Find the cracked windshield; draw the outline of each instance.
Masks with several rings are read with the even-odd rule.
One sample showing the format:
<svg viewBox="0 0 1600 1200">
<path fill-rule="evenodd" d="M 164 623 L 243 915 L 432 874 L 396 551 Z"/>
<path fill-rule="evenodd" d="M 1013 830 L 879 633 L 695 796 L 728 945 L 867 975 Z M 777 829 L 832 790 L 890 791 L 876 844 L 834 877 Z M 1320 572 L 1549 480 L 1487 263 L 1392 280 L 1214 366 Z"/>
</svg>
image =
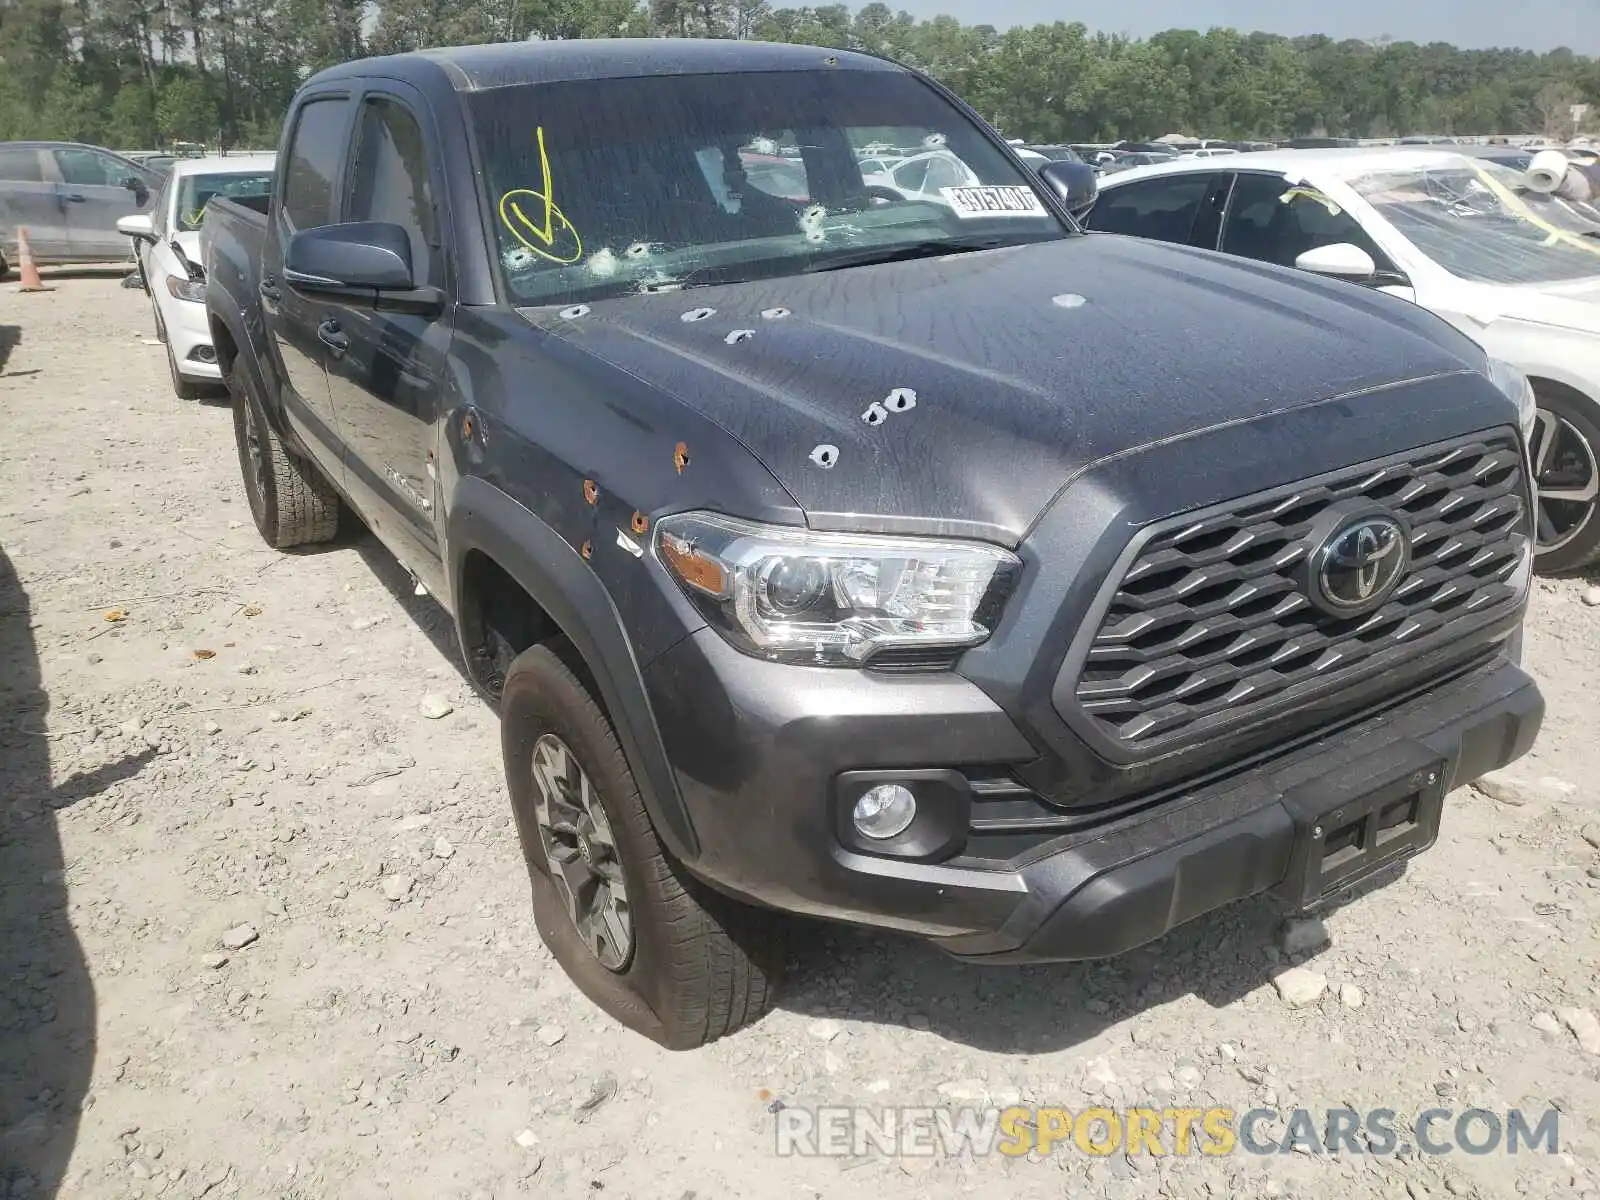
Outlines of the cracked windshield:
<svg viewBox="0 0 1600 1200">
<path fill-rule="evenodd" d="M 502 278 L 513 302 L 529 305 L 563 304 L 636 292 L 660 291 L 1059 238 L 1069 232 L 1042 200 L 1032 181 L 940 94 L 911 77 L 891 73 L 805 71 L 745 74 L 732 89 L 726 77 L 690 76 L 588 81 L 497 89 L 472 96 L 473 123 L 485 164 Z"/>
<path fill-rule="evenodd" d="M 221 197 L 245 203 L 251 207 L 263 206 L 271 193 L 273 176 L 271 169 L 265 169 L 258 174 L 244 175 L 236 173 L 212 175 L 188 175 L 181 180 L 176 213 L 178 231 L 186 232 L 199 229 L 204 216 L 205 208 L 211 199 Z"/>
<path fill-rule="evenodd" d="M 1595 214 L 1592 207 L 1531 190 L 1524 173 L 1492 163 L 1471 161 L 1463 157 L 1443 165 L 1377 172 L 1352 180 L 1352 187 L 1421 250 L 1454 275 L 1475 282 L 1522 284 L 1554 282 L 1600 276 L 1600 223 L 1584 214 Z"/>
</svg>

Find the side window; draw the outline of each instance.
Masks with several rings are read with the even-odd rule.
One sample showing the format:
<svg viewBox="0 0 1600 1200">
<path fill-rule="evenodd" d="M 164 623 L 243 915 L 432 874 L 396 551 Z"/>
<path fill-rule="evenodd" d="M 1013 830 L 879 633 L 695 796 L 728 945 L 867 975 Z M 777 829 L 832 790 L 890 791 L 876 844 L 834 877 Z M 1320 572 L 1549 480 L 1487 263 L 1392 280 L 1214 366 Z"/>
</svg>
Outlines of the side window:
<svg viewBox="0 0 1600 1200">
<path fill-rule="evenodd" d="M 128 165 L 94 150 L 73 148 L 56 149 L 54 153 L 63 181 L 69 185 L 80 186 L 122 186 L 128 178 L 136 175 L 135 170 Z"/>
<path fill-rule="evenodd" d="M 334 182 L 338 175 L 343 155 L 349 100 L 346 96 L 312 100 L 300 110 L 284 170 L 282 207 L 294 229 L 302 230 L 330 224 L 336 219 L 333 210 Z"/>
<path fill-rule="evenodd" d="M 39 158 L 39 152 L 32 149 L 0 149 L 0 181 L 43 183 L 43 174 Z"/>
<path fill-rule="evenodd" d="M 1210 189 L 1214 176 L 1203 171 L 1166 176 L 1108 188 L 1101 193 L 1089 217 L 1088 224 L 1091 230 L 1129 235 L 1189 245 L 1195 220 Z"/>
<path fill-rule="evenodd" d="M 384 222 L 404 227 L 411 237 L 413 274 L 419 286 L 442 283 L 438 266 L 440 240 L 429 166 L 421 130 L 413 116 L 398 103 L 374 98 L 363 105 L 357 143 L 355 170 L 348 210 L 349 220 Z"/>
<path fill-rule="evenodd" d="M 1367 251 L 1382 269 L 1392 264 L 1352 216 L 1313 188 L 1292 185 L 1280 175 L 1241 174 L 1235 187 L 1226 222 L 1222 246 L 1222 252 L 1291 267 L 1300 254 L 1312 249 L 1339 243 L 1352 243 Z"/>
</svg>

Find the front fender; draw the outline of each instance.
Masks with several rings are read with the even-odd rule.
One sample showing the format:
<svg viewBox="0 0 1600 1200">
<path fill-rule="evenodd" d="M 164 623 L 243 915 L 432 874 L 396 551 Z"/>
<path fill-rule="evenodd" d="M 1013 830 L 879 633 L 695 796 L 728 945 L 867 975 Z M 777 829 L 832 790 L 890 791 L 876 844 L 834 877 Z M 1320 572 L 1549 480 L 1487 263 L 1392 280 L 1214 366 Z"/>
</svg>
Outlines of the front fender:
<svg viewBox="0 0 1600 1200">
<path fill-rule="evenodd" d="M 682 862 L 692 863 L 699 855 L 699 844 L 678 790 L 643 681 L 641 665 L 618 612 L 603 584 L 571 545 L 535 514 L 481 478 L 467 476 L 458 481 L 447 519 L 447 565 L 463 658 L 470 662 L 462 602 L 466 556 L 474 550 L 492 558 L 544 611 L 578 650 L 592 673 L 655 828 L 670 851 Z"/>
</svg>

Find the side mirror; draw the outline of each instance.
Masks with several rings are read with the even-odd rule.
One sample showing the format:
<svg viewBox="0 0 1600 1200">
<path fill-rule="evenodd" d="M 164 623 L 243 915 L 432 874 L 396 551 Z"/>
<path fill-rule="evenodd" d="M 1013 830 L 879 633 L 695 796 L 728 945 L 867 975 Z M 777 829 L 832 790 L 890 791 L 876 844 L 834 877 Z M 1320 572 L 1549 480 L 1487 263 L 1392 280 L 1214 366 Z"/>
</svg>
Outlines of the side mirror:
<svg viewBox="0 0 1600 1200">
<path fill-rule="evenodd" d="M 1371 280 L 1377 273 L 1377 266 L 1371 255 L 1360 247 L 1350 243 L 1336 243 L 1308 250 L 1298 256 L 1294 265 L 1298 268 L 1310 272 L 1350 280 Z"/>
<path fill-rule="evenodd" d="M 154 244 L 155 238 L 152 219 L 149 214 L 129 214 L 116 219 L 116 227 L 119 232 L 137 241 L 148 241 Z"/>
<path fill-rule="evenodd" d="M 377 222 L 352 222 L 321 227 L 293 234 L 286 249 L 283 278 L 301 292 L 347 296 L 361 292 L 406 292 L 415 289 L 409 234 L 399 225 Z"/>
<path fill-rule="evenodd" d="M 1093 206 L 1098 196 L 1099 184 L 1096 171 L 1086 163 L 1064 162 L 1051 162 L 1040 167 L 1038 173 L 1041 179 L 1061 200 L 1076 219 L 1082 219 Z"/>
</svg>

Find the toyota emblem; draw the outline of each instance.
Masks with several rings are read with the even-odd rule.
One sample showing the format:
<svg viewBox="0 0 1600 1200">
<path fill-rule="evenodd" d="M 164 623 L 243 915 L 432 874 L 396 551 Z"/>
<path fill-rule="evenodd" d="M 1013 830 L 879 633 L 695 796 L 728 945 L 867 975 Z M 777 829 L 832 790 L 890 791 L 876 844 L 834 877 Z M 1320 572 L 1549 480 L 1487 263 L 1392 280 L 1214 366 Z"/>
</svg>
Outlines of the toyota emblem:
<svg viewBox="0 0 1600 1200">
<path fill-rule="evenodd" d="M 1312 599 L 1323 610 L 1337 617 L 1355 616 L 1378 607 L 1392 594 L 1405 575 L 1410 563 L 1410 541 L 1405 527 L 1393 516 L 1386 513 L 1369 513 L 1344 520 L 1316 548 L 1311 561 Z"/>
</svg>

